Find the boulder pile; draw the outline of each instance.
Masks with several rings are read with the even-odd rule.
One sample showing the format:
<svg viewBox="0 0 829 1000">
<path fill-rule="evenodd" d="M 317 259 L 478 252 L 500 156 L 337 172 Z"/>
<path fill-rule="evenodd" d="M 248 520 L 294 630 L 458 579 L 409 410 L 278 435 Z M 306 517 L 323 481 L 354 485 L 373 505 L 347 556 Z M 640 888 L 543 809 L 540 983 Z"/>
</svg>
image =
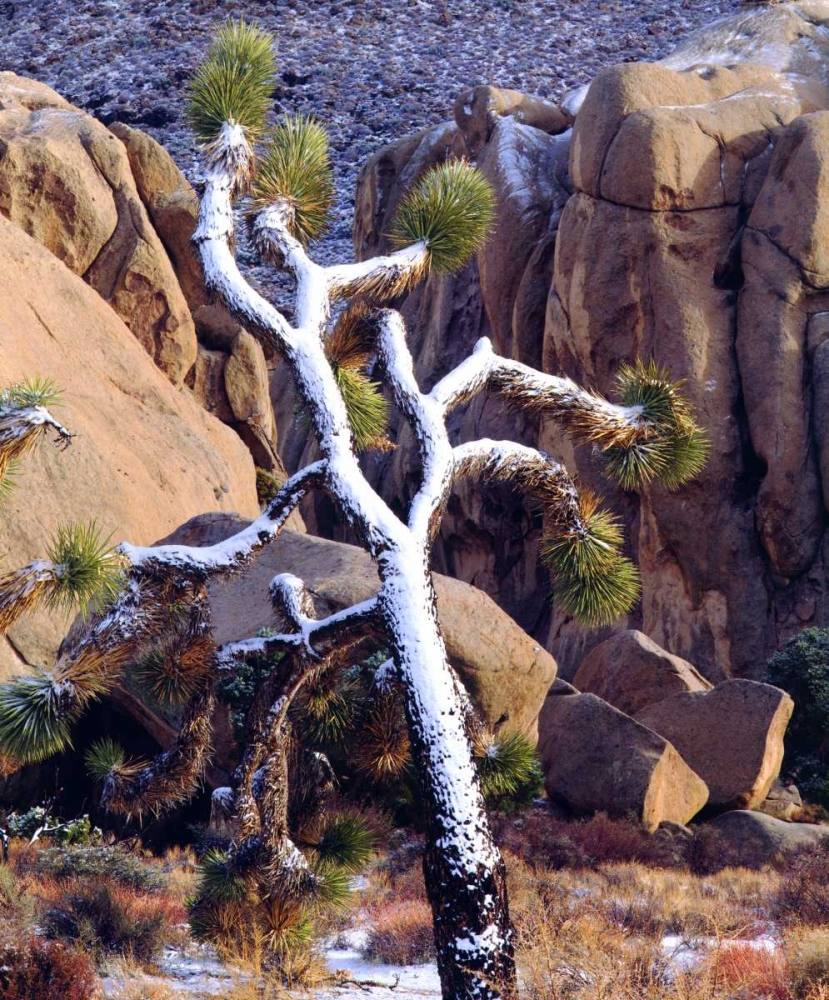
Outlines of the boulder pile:
<svg viewBox="0 0 829 1000">
<path fill-rule="evenodd" d="M 619 632 L 594 648 L 583 660 L 572 685 L 558 678 L 547 695 L 539 719 L 539 748 L 548 796 L 577 815 L 602 811 L 614 816 L 635 817 L 652 833 L 663 823 L 686 824 L 701 813 L 712 815 L 738 810 L 764 810 L 778 821 L 791 820 L 797 811 L 797 789 L 776 783 L 783 760 L 783 738 L 794 707 L 791 697 L 775 686 L 744 679 L 729 680 L 712 687 L 690 663 L 670 655 L 638 631 Z"/>
<path fill-rule="evenodd" d="M 362 168 L 356 199 L 355 248 L 361 258 L 385 249 L 392 213 L 406 189 L 432 164 L 454 155 L 472 156 L 497 190 L 498 220 L 491 240 L 472 265 L 454 279 L 434 275 L 404 303 L 419 376 L 428 385 L 469 352 L 477 337 L 488 335 L 498 352 L 612 393 L 620 360 L 652 357 L 684 383 L 712 443 L 709 463 L 699 479 L 676 493 L 652 488 L 637 496 L 610 488 L 588 450 L 574 455 L 554 426 L 478 399 L 456 417 L 458 435 L 519 438 L 567 461 L 586 485 L 604 494 L 624 521 L 643 580 L 643 600 L 626 623 L 695 665 L 711 685 L 733 677 L 761 678 L 769 654 L 807 625 L 829 625 L 827 502 L 829 491 L 829 268 L 826 207 L 829 202 L 829 1 L 805 0 L 777 5 L 755 5 L 703 28 L 660 63 L 628 63 L 606 69 L 557 108 L 516 93 L 478 87 L 456 102 L 453 118 L 377 151 Z M 571 680 L 587 652 L 610 633 L 587 632 L 549 606 L 545 576 L 537 570 L 538 525 L 522 499 L 508 492 L 461 488 L 445 518 L 435 557 L 438 569 L 481 586 L 557 657 L 563 677 Z M 377 487 L 400 496 L 408 489 L 410 435 L 402 426 L 394 431 L 398 447 L 371 466 Z M 306 442 L 279 424 L 286 455 L 299 455 Z"/>
</svg>

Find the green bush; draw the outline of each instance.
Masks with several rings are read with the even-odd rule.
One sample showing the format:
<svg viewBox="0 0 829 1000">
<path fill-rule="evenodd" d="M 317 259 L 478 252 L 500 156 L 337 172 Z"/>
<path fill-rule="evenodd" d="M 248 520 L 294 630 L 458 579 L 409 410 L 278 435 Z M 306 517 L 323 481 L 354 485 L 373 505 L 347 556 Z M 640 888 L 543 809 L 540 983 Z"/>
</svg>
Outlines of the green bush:
<svg viewBox="0 0 829 1000">
<path fill-rule="evenodd" d="M 42 837 L 55 843 L 64 845 L 87 844 L 95 835 L 99 835 L 100 831 L 92 828 L 90 819 L 86 814 L 76 819 L 65 821 L 51 814 L 45 806 L 36 806 L 23 813 L 11 812 L 6 818 L 5 826 L 10 837 L 31 840 L 39 830 L 43 830 Z"/>
<path fill-rule="evenodd" d="M 159 891 L 167 885 L 164 876 L 158 869 L 118 846 L 101 846 L 92 848 L 80 847 L 53 847 L 38 851 L 34 861 L 36 873 L 57 878 L 86 877 L 108 879 L 121 885 L 145 892 Z"/>
<path fill-rule="evenodd" d="M 829 697 L 829 629 L 810 628 L 802 632 L 788 642 L 770 658 L 767 669 L 768 682 L 788 692 L 795 702 L 795 710 L 785 738 L 785 766 L 792 779 L 796 781 L 803 796 L 809 801 L 829 806 Z"/>
</svg>

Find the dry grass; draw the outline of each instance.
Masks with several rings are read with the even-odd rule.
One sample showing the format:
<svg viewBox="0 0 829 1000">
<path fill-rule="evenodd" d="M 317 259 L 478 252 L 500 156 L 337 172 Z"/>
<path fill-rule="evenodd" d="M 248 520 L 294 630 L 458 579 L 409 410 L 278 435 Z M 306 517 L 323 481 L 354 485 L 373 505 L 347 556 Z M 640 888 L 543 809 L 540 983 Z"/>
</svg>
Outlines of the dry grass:
<svg viewBox="0 0 829 1000">
<path fill-rule="evenodd" d="M 435 956 L 431 907 L 424 900 L 410 899 L 387 905 L 377 911 L 367 937 L 365 953 L 368 958 L 389 964 L 404 965 L 425 963 Z"/>
</svg>

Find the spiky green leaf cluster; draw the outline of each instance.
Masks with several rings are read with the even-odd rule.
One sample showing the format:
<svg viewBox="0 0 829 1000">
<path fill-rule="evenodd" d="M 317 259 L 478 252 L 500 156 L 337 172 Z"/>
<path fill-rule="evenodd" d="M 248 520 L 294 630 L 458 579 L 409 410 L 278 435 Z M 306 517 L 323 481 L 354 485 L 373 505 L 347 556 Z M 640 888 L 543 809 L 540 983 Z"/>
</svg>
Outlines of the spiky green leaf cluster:
<svg viewBox="0 0 829 1000">
<path fill-rule="evenodd" d="M 3 503 L 17 487 L 17 481 L 21 468 L 21 463 L 17 460 L 11 460 L 0 473 L 0 503 Z"/>
<path fill-rule="evenodd" d="M 211 644 L 209 636 L 173 636 L 170 640 L 148 651 L 135 665 L 132 675 L 138 684 L 156 704 L 166 709 L 173 709 L 185 704 L 196 695 L 203 682 L 208 669 Z"/>
<path fill-rule="evenodd" d="M 242 901 L 250 895 L 250 883 L 232 868 L 224 851 L 215 848 L 206 852 L 198 866 L 198 895 L 200 899 L 222 902 Z"/>
<path fill-rule="evenodd" d="M 267 114 L 270 107 L 275 75 L 272 35 L 241 19 L 227 22 L 217 33 L 209 48 L 205 59 L 190 82 L 186 114 L 189 125 L 200 142 L 209 143 L 217 140 L 226 121 L 242 127 L 250 142 L 260 138 L 265 132 Z"/>
<path fill-rule="evenodd" d="M 428 247 L 430 265 L 440 272 L 452 273 L 460 269 L 485 242 L 491 229 L 495 205 L 495 197 L 492 187 L 481 172 L 464 160 L 454 160 L 436 166 L 427 171 L 413 189 L 404 197 L 395 215 L 391 236 L 398 248 L 422 241 Z"/>
<path fill-rule="evenodd" d="M 320 869 L 333 866 L 353 875 L 362 872 L 373 858 L 377 845 L 377 840 L 375 834 L 364 820 L 358 816 L 350 814 L 332 816 L 326 821 L 320 833 L 310 844 L 313 849 Z"/>
<path fill-rule="evenodd" d="M 609 624 L 630 611 L 639 598 L 639 576 L 635 565 L 621 554 L 623 539 L 618 520 L 610 511 L 598 509 L 589 498 L 580 526 L 557 527 L 543 540 L 542 557 L 553 573 L 555 600 L 564 611 L 585 626 Z"/>
<path fill-rule="evenodd" d="M 101 782 L 105 781 L 112 771 L 122 768 L 126 762 L 126 753 L 123 747 L 111 738 L 104 738 L 92 744 L 85 754 L 84 759 L 89 773 L 95 780 Z"/>
<path fill-rule="evenodd" d="M 103 539 L 96 521 L 85 523 L 59 526 L 48 550 L 48 558 L 56 568 L 56 580 L 48 595 L 47 604 L 53 608 L 68 610 L 77 608 L 86 615 L 90 610 L 110 603 L 118 596 L 123 584 L 123 568 L 121 560 L 116 551 L 109 546 L 110 536 Z"/>
<path fill-rule="evenodd" d="M 512 732 L 502 735 L 498 734 L 483 748 L 483 752 L 475 758 L 481 780 L 482 791 L 486 797 L 496 797 L 513 795 L 525 785 L 536 785 L 539 766 L 535 748 L 526 737 L 519 733 Z"/>
<path fill-rule="evenodd" d="M 622 365 L 618 376 L 617 387 L 620 404 L 630 407 L 641 407 L 643 419 L 652 426 L 650 433 L 626 448 L 614 445 L 603 453 L 605 471 L 625 489 L 634 489 L 655 480 L 673 490 L 701 472 L 708 455 L 709 446 L 705 433 L 697 426 L 688 403 L 681 394 L 681 382 L 674 381 L 653 361 L 646 363 L 638 360 L 634 365 Z"/>
<path fill-rule="evenodd" d="M 42 406 L 47 408 L 59 404 L 61 399 L 61 392 L 53 380 L 39 377 L 27 378 L 11 385 L 0 393 L 0 409 L 11 408 L 19 409 Z"/>
<path fill-rule="evenodd" d="M 359 451 L 370 448 L 382 438 L 388 425 L 389 413 L 388 404 L 381 390 L 379 383 L 372 381 L 364 371 L 348 366 L 332 363 L 332 369 L 345 404 L 356 447 Z"/>
<path fill-rule="evenodd" d="M 257 164 L 257 170 L 251 188 L 253 207 L 255 211 L 280 202 L 288 204 L 291 208 L 290 227 L 292 234 L 304 244 L 321 235 L 327 227 L 330 209 L 334 197 L 333 174 L 330 158 L 328 137 L 323 127 L 312 117 L 297 115 L 284 120 L 268 134 L 266 147 Z"/>
<path fill-rule="evenodd" d="M 345 739 L 354 722 L 357 705 L 357 692 L 355 686 L 331 673 L 322 673 L 306 682 L 296 706 L 296 713 L 304 735 L 316 746 L 338 745 Z"/>
<path fill-rule="evenodd" d="M 309 898 L 308 903 L 315 908 L 340 908 L 346 904 L 351 894 L 351 875 L 347 869 L 330 864 L 318 865 L 314 872 L 313 891 Z"/>
<path fill-rule="evenodd" d="M 71 746 L 70 732 L 77 713 L 67 710 L 62 686 L 51 674 L 40 670 L 35 675 L 20 677 L 0 685 L 0 751 L 23 763 L 39 762 Z"/>
</svg>

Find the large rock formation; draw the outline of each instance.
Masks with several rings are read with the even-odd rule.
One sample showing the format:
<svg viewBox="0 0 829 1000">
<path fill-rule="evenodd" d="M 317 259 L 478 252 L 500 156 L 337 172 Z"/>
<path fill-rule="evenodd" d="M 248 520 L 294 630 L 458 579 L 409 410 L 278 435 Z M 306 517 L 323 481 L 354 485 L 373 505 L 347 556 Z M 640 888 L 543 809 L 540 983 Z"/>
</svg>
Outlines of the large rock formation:
<svg viewBox="0 0 829 1000">
<path fill-rule="evenodd" d="M 487 723 L 522 732 L 536 740 L 538 712 L 556 675 L 556 661 L 513 622 L 486 594 L 467 584 L 436 574 L 434 578 L 440 618 L 450 658 Z M 272 624 L 273 610 L 267 589 L 274 575 L 288 571 L 304 580 L 315 600 L 317 615 L 326 615 L 371 597 L 380 585 L 372 558 L 361 548 L 287 530 L 262 552 L 252 567 L 242 575 L 210 585 L 215 638 L 219 644 L 254 636 L 261 628 Z M 224 539 L 247 523 L 232 515 L 208 514 L 182 525 L 165 542 L 193 545 L 213 544 Z"/>
<path fill-rule="evenodd" d="M 783 738 L 794 707 L 792 699 L 778 688 L 748 680 L 733 680 L 722 683 L 712 690 L 681 693 L 644 709 L 636 715 L 636 720 L 669 740 L 706 783 L 710 792 L 709 805 L 721 809 L 754 809 L 762 804 L 779 774 L 784 752 Z"/>
<path fill-rule="evenodd" d="M 196 358 L 196 333 L 190 313 L 169 259 L 139 197 L 124 146 L 107 128 L 43 85 L 4 71 L 0 76 L 0 212 L 30 234 L 77 274 L 83 276 L 117 312 L 161 369 L 177 384 L 183 380 Z"/>
<path fill-rule="evenodd" d="M 711 686 L 692 664 L 667 652 L 638 630 L 627 630 L 615 634 L 592 649 L 582 661 L 572 683 L 579 691 L 595 694 L 626 714 L 633 715 L 647 707 L 679 693 L 710 690 Z"/>
<path fill-rule="evenodd" d="M 721 864 L 740 867 L 759 868 L 768 864 L 778 864 L 806 851 L 829 848 L 829 827 L 802 823 L 791 823 L 762 813 L 741 810 L 724 813 L 714 819 L 712 825 L 719 835 L 718 846 Z"/>
<path fill-rule="evenodd" d="M 18 487 L 4 505 L 0 528 L 0 556 L 5 566 L 18 566 L 44 554 L 44 547 L 57 524 L 95 518 L 104 533 L 113 533 L 113 541 L 152 542 L 188 517 L 218 506 L 252 515 L 258 511 L 253 463 L 240 438 L 201 408 L 187 389 L 173 387 L 116 314 L 92 288 L 19 227 L 0 216 L 0 387 L 27 375 L 52 378 L 65 391 L 60 416 L 77 436 L 64 453 L 46 444 L 23 464 Z M 0 674 L 7 676 L 28 664 L 49 665 L 68 623 L 56 618 L 39 615 L 21 619 L 0 642 Z"/>
<path fill-rule="evenodd" d="M 636 816 L 648 831 L 653 832 L 664 822 L 686 824 L 704 807 L 708 798 L 708 790 L 704 782 L 686 763 L 671 743 L 594 695 L 574 693 L 562 687 L 551 692 L 545 701 L 539 719 L 539 752 L 545 776 L 545 787 L 552 800 L 562 802 L 577 814 L 603 811 L 612 816 L 625 817 Z"/>
<path fill-rule="evenodd" d="M 770 650 L 805 625 L 828 623 L 826 503 L 829 492 L 829 346 L 825 212 L 829 191 L 825 151 L 829 127 L 829 2 L 808 1 L 746 10 L 699 33 L 662 64 L 629 64 L 609 69 L 565 104 L 576 116 L 572 130 L 559 134 L 566 117 L 509 96 L 475 92 L 456 109 L 457 118 L 375 153 L 362 170 L 356 198 L 355 247 L 360 258 L 382 249 L 401 194 L 434 162 L 471 152 L 496 189 L 500 217 L 492 241 L 474 264 L 454 279 L 434 276 L 404 304 L 420 378 L 428 385 L 468 352 L 478 336 L 491 335 L 498 351 L 611 392 L 619 360 L 651 356 L 681 379 L 711 437 L 711 459 L 698 481 L 675 493 L 652 488 L 637 496 L 611 491 L 608 499 L 623 517 L 643 581 L 643 602 L 627 623 L 693 663 L 713 683 L 734 676 L 760 677 Z M 565 677 L 571 677 L 586 651 L 609 633 L 587 633 L 549 609 L 545 578 L 536 567 L 537 522 L 521 501 L 507 492 L 463 488 L 451 502 L 435 555 L 436 568 L 479 585 L 555 653 Z M 515 436 L 566 460 L 586 485 L 608 492 L 588 451 L 575 455 L 556 429 L 479 400 L 454 417 L 458 435 Z M 411 491 L 410 434 L 395 426 L 398 449 L 367 464 L 388 495 Z M 307 441 L 280 424 L 289 468 L 307 455 Z M 308 514 L 317 528 L 331 529 L 322 504 Z"/>
</svg>

